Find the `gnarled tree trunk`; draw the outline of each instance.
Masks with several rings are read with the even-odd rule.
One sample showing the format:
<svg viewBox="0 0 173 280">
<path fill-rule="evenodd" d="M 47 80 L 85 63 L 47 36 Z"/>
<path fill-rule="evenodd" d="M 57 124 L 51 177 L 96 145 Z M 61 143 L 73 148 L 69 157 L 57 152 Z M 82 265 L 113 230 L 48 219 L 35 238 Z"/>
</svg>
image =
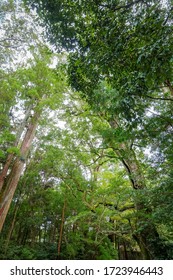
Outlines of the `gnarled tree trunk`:
<svg viewBox="0 0 173 280">
<path fill-rule="evenodd" d="M 138 197 L 134 202 L 136 210 L 139 216 L 137 223 L 138 228 L 136 233 L 134 233 L 133 237 L 137 242 L 141 250 L 142 256 L 143 254 L 143 259 L 147 259 L 166 258 L 166 253 L 165 248 L 162 243 L 156 228 L 152 221 L 148 217 L 151 213 L 151 209 L 145 205 Z M 126 170 L 130 180 L 132 187 L 136 190 L 137 194 L 141 192 L 146 187 L 145 180 L 143 173 L 141 169 L 140 164 L 137 159 L 135 152 L 129 144 L 124 142 L 120 142 L 118 148 L 116 147 L 115 149 L 112 147 L 114 151 L 124 166 Z M 114 129 L 118 128 L 119 125 L 117 120 L 115 119 L 110 122 L 110 126 Z"/>
</svg>

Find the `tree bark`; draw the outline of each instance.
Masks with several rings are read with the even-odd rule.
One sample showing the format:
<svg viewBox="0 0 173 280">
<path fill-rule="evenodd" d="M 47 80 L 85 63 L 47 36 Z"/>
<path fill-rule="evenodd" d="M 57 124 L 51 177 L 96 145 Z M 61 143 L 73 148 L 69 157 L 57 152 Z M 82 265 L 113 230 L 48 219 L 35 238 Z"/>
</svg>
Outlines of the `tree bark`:
<svg viewBox="0 0 173 280">
<path fill-rule="evenodd" d="M 32 106 L 30 105 L 27 110 L 24 118 L 21 124 L 20 125 L 16 135 L 16 139 L 13 145 L 16 147 L 18 145 L 21 138 L 21 136 L 24 130 L 28 120 L 31 115 L 31 111 L 33 107 L 33 104 Z M 9 168 L 11 164 L 15 157 L 15 155 L 13 154 L 9 154 L 7 157 L 5 164 L 0 174 L 0 191 L 1 191 L 4 184 L 5 179 L 9 170 Z"/>
<path fill-rule="evenodd" d="M 19 180 L 24 168 L 25 162 L 33 140 L 34 138 L 37 125 L 40 114 L 37 111 L 33 117 L 32 117 L 29 125 L 23 140 L 22 143 L 20 150 L 20 157 L 15 159 L 14 163 L 11 169 L 10 173 L 4 182 L 1 193 L 0 198 L 0 233 L 1 231 L 3 226 L 10 206 L 12 200 L 19 181 Z"/>
</svg>

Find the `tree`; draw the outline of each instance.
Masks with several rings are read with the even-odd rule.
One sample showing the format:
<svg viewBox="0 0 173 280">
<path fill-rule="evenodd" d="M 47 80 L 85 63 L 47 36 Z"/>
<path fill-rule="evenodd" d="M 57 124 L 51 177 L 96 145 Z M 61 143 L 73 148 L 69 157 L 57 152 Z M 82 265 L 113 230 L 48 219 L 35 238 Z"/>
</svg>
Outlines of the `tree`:
<svg viewBox="0 0 173 280">
<path fill-rule="evenodd" d="M 19 179 L 24 169 L 30 148 L 33 141 L 40 117 L 46 108 L 53 106 L 57 106 L 58 102 L 60 102 L 61 95 L 64 88 L 61 79 L 53 69 L 50 69 L 48 64 L 50 63 L 49 56 L 44 55 L 41 60 L 35 60 L 33 66 L 26 69 L 18 69 L 15 74 L 15 78 L 20 79 L 20 89 L 16 87 L 15 81 L 13 91 L 17 92 L 16 97 L 16 102 L 21 102 L 20 113 L 24 115 L 22 119 L 22 123 L 19 127 L 19 131 L 15 130 L 14 133 L 16 139 L 13 148 L 8 147 L 7 152 L 7 158 L 2 167 L 0 178 L 1 187 L 0 214 L 0 228 L 1 230 L 4 222 L 15 191 L 19 181 Z M 9 83 L 9 88 L 11 88 L 11 84 Z"/>
<path fill-rule="evenodd" d="M 107 129 L 106 137 L 107 147 L 111 148 L 118 157 L 126 169 L 133 188 L 137 190 L 140 198 L 145 186 L 140 162 L 133 147 L 134 141 L 138 144 L 138 136 L 141 125 L 145 127 L 146 113 L 152 106 L 165 101 L 167 112 L 172 105 L 172 39 L 171 32 L 172 10 L 171 1 L 166 1 L 163 5 L 162 1 L 153 1 L 145 2 L 140 0 L 131 2 L 125 1 L 91 1 L 50 1 L 32 1 L 32 5 L 36 8 L 45 21 L 52 42 L 73 51 L 69 57 L 69 81 L 73 88 L 80 91 L 82 95 L 99 115 L 108 122 L 111 129 Z M 146 208 L 142 201 L 137 198 L 136 207 L 139 212 L 139 229 L 138 234 L 134 236 L 138 241 L 144 254 L 144 258 L 154 258 L 161 257 L 165 249 L 161 244 L 157 230 L 151 220 L 145 217 L 144 212 Z M 158 138 L 162 135 L 157 131 Z M 151 135 L 152 131 L 146 131 Z M 172 115 L 169 120 L 171 124 Z M 150 141 L 146 144 L 150 146 Z M 164 111 L 160 110 L 162 115 Z"/>
<path fill-rule="evenodd" d="M 40 122 L 43 126 L 38 127 L 35 146 L 36 150 L 31 151 L 31 158 L 25 171 L 21 178 L 9 213 L 8 218 L 2 233 L 4 237 L 11 235 L 10 240 L 6 239 L 6 256 L 9 256 L 10 252 L 15 244 L 24 248 L 38 248 L 35 257 L 39 259 L 43 251 L 45 252 L 44 258 L 48 258 L 83 259 L 106 259 L 117 258 L 117 248 L 118 238 L 124 240 L 123 234 L 125 230 L 123 224 L 115 228 L 115 223 L 109 221 L 114 214 L 126 210 L 125 201 L 130 200 L 127 191 L 123 199 L 123 192 L 118 191 L 118 187 L 129 183 L 120 170 L 120 176 L 115 175 L 113 170 L 115 164 L 118 171 L 119 169 L 116 159 L 113 159 L 111 166 L 109 160 L 106 155 L 107 149 L 103 150 L 101 146 L 102 140 L 97 131 L 98 127 L 104 126 L 100 119 L 89 111 L 87 104 L 80 100 L 78 94 L 67 91 L 65 95 L 66 102 L 59 107 L 58 111 L 53 114 L 42 114 Z M 63 121 L 67 124 L 62 128 L 57 125 L 59 120 Z M 110 235 L 115 235 L 114 244 L 110 240 Z M 110 178 L 114 179 L 110 188 L 109 184 Z M 14 218 L 13 212 L 17 207 L 17 213 Z M 117 192 L 115 200 L 115 185 L 117 185 Z M 54 248 L 51 256 L 49 248 Z M 13 234 L 10 233 L 13 226 Z M 22 220 L 24 214 L 26 219 Z M 127 190 L 127 186 L 123 189 Z"/>
<path fill-rule="evenodd" d="M 164 98 L 164 94 L 161 88 L 164 85 L 169 87 L 170 94 L 172 91 L 171 83 L 172 75 L 172 41 L 171 30 L 172 10 L 171 1 L 165 1 L 164 6 L 162 1 L 156 1 L 144 2 L 140 0 L 129 3 L 128 1 L 112 1 L 111 3 L 108 1 L 50 1 L 36 1 L 30 1 L 44 20 L 47 25 L 48 37 L 56 46 L 73 50 L 71 57 L 69 71 L 71 84 L 75 89 L 83 91 L 89 100 L 93 98 L 91 89 L 101 81 L 106 79 L 116 91 L 112 100 L 112 108 L 118 110 L 125 118 L 132 119 L 143 116 L 145 107 L 141 104 L 150 98 Z"/>
<path fill-rule="evenodd" d="M 56 69 L 50 65 L 56 61 L 48 48 L 31 40 L 31 46 L 23 33 L 18 30 L 17 25 L 24 10 L 18 6 L 19 17 L 14 10 L 16 1 L 2 2 L 4 11 L 1 18 L 5 31 L 0 34 L 0 43 L 8 58 L 14 62 L 11 48 L 23 38 L 25 46 L 18 48 L 20 55 L 34 45 L 34 51 L 27 53 L 31 57 L 24 66 L 4 64 L 1 56 L 0 89 L 1 93 L 0 100 L 0 180 L 1 194 L 0 201 L 1 227 L 8 211 L 8 215 L 2 231 L 1 240 L 1 258 L 44 259 L 127 259 L 132 258 L 155 259 L 172 259 L 171 245 L 173 224 L 169 214 L 173 212 L 172 203 L 172 111 L 172 38 L 171 34 L 172 12 L 172 1 L 131 1 L 38 1 L 31 2 L 46 23 L 49 38 L 60 51 L 69 50 L 67 67 L 68 77 L 66 71 L 66 65 L 61 66 L 61 61 L 66 61 L 66 56 L 56 55 L 58 65 Z M 72 87 L 80 92 L 73 91 L 67 86 L 67 78 Z M 27 22 L 32 31 L 30 18 Z M 11 38 L 12 29 L 16 35 Z M 6 25 L 4 19 L 10 19 Z M 36 33 L 36 38 L 41 39 Z"/>
</svg>

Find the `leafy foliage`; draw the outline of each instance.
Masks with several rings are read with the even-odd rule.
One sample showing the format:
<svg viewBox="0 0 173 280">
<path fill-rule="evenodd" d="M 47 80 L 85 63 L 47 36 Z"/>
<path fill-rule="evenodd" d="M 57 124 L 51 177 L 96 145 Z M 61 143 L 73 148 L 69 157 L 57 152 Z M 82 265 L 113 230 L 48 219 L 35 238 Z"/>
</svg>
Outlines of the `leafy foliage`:
<svg viewBox="0 0 173 280">
<path fill-rule="evenodd" d="M 27 9 L 28 24 L 24 30 L 30 30 L 31 35 L 18 29 L 18 22 L 25 26 L 25 20 L 19 17 L 25 12 L 22 6 L 18 6 L 19 16 L 16 16 L 15 1 L 1 3 L 2 11 L 1 20 L 4 31 L 0 36 L 0 44 L 2 48 L 0 55 L 1 66 L 0 77 L 0 180 L 5 182 L 2 188 L 2 194 L 14 164 L 18 160 L 23 163 L 24 167 L 3 228 L 0 241 L 0 259 L 7 259 L 133 259 L 173 259 L 172 238 L 173 223 L 171 214 L 173 210 L 172 205 L 172 96 L 173 92 L 172 79 L 172 1 L 99 1 L 58 1 L 38 1 L 25 1 L 35 8 L 41 18 L 42 25 L 46 24 L 48 39 L 59 51 L 69 50 L 69 54 L 55 54 L 45 45 L 37 33 L 32 32 L 35 22 Z M 21 145 L 28 127 L 34 123 L 33 114 L 39 114 L 35 137 L 26 157 L 21 154 Z M 29 51 L 30 57 L 24 65 L 14 64 L 13 49 L 14 40 L 18 42 L 22 39 L 24 44 L 15 53 Z M 12 67 L 2 65 L 4 50 L 6 56 L 12 63 Z M 8 168 L 4 179 L 1 174 Z M 11 33 L 15 34 L 14 38 L 9 37 Z M 9 17 L 11 21 L 4 22 Z M 28 38 L 32 39 L 29 44 Z"/>
</svg>

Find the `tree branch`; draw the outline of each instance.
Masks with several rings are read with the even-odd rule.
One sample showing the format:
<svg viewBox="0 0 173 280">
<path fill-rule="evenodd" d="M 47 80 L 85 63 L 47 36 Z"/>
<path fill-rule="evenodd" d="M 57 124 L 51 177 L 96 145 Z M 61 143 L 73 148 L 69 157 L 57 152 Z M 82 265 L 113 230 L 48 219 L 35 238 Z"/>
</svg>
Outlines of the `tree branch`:
<svg viewBox="0 0 173 280">
<path fill-rule="evenodd" d="M 147 95 L 145 95 L 145 97 L 155 100 L 169 101 L 173 102 L 173 99 L 171 98 L 164 98 L 154 97 Z"/>
<path fill-rule="evenodd" d="M 107 5 L 101 5 L 99 6 L 104 7 L 112 9 L 115 11 L 117 11 L 121 9 L 127 9 L 134 5 L 140 3 L 141 2 L 145 3 L 144 2 L 143 0 L 137 0 L 135 1 L 134 1 L 125 5 L 119 6 L 115 5 L 117 6 L 111 5 L 113 6 Z"/>
</svg>

